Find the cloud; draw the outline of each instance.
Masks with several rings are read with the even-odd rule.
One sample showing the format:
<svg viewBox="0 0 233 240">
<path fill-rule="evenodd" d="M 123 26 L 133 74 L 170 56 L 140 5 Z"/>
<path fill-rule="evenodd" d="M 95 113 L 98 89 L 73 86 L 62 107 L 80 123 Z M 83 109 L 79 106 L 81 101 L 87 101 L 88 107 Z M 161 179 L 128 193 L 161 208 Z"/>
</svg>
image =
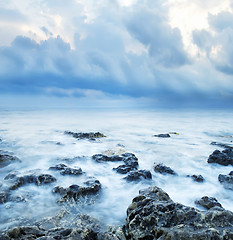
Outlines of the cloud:
<svg viewBox="0 0 233 240">
<path fill-rule="evenodd" d="M 198 104 L 209 102 L 215 104 L 221 101 L 225 104 L 226 100 L 232 99 L 233 86 L 230 82 L 231 70 L 231 46 L 226 37 L 231 36 L 230 17 L 228 13 L 224 21 L 222 17 L 212 15 L 208 17 L 212 29 L 194 31 L 193 39 L 200 52 L 200 57 L 196 59 L 191 57 L 183 45 L 183 40 L 179 29 L 170 27 L 167 5 L 162 1 L 128 1 L 126 5 L 121 2 L 104 0 L 92 1 L 52 1 L 40 0 L 36 3 L 27 0 L 25 4 L 34 8 L 28 15 L 30 20 L 38 13 L 38 20 L 32 21 L 33 28 L 28 32 L 23 32 L 14 38 L 7 46 L 3 44 L 0 48 L 0 93 L 48 95 L 59 97 L 107 99 L 123 96 L 130 98 L 149 98 L 152 103 L 173 104 L 178 104 L 198 102 Z"/>
<path fill-rule="evenodd" d="M 209 24 L 211 28 L 207 30 L 195 31 L 193 33 L 193 37 L 194 43 L 198 46 L 200 50 L 204 52 L 210 61 L 214 66 L 216 70 L 229 75 L 233 75 L 233 47 L 232 43 L 233 35 L 233 14 L 229 12 L 221 12 L 217 15 L 209 14 L 208 18 Z"/>
</svg>

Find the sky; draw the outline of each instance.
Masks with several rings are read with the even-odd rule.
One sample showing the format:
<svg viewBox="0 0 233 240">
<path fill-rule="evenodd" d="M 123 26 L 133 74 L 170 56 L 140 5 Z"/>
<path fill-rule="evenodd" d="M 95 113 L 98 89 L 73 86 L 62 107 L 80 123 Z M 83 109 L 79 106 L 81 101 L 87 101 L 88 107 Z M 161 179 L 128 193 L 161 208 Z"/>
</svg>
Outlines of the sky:
<svg viewBox="0 0 233 240">
<path fill-rule="evenodd" d="M 18 102 L 26 104 L 35 98 L 37 102 L 58 102 L 86 104 L 93 103 L 106 103 L 115 105 L 136 103 L 140 105 L 147 104 L 151 106 L 210 106 L 233 107 L 233 0 L 195 0 L 191 1 L 185 0 L 69 0 L 0 0 L 0 99 L 1 105 Z"/>
</svg>

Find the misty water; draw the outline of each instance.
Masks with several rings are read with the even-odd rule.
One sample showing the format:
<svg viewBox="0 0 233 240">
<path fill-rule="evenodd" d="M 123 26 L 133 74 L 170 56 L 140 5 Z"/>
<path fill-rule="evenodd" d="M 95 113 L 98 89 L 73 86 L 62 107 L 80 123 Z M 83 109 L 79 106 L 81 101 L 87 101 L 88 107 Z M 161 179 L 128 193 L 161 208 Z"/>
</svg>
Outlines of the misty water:
<svg viewBox="0 0 233 240">
<path fill-rule="evenodd" d="M 28 200 L 24 202 L 8 202 L 0 205 L 0 230 L 28 221 L 35 221 L 44 217 L 54 216 L 63 208 L 68 208 L 73 214 L 86 213 L 95 217 L 107 224 L 123 224 L 126 216 L 126 210 L 132 200 L 138 193 L 140 189 L 155 185 L 165 190 L 174 201 L 190 206 L 197 207 L 194 202 L 205 195 L 217 198 L 224 208 L 233 211 L 233 192 L 224 188 L 218 181 L 218 174 L 227 174 L 232 170 L 232 166 L 224 166 L 207 163 L 208 156 L 216 149 L 223 149 L 209 144 L 213 141 L 232 144 L 233 138 L 233 112 L 228 111 L 200 110 L 171 110 L 167 111 L 157 110 L 56 110 L 1 110 L 0 112 L 0 150 L 7 151 L 21 159 L 21 163 L 14 163 L 0 169 L 0 185 L 3 189 L 6 184 L 4 177 L 11 172 L 17 171 L 18 176 L 30 173 L 49 173 L 56 177 L 57 181 L 48 185 L 37 186 L 32 184 L 25 185 L 14 191 L 15 195 L 26 196 Z M 111 170 L 122 163 L 117 162 L 101 163 L 94 162 L 91 156 L 95 154 L 102 153 L 108 150 L 133 152 L 139 160 L 139 169 L 151 170 L 153 180 L 142 180 L 138 182 L 127 182 L 124 178 L 126 176 Z M 94 177 L 100 181 L 102 185 L 101 191 L 91 203 L 84 205 L 78 203 L 72 207 L 57 204 L 58 196 L 52 193 L 52 189 L 57 185 L 67 187 L 72 184 L 81 185 L 87 176 Z M 70 167 L 80 167 L 87 174 L 84 176 L 63 176 L 58 172 L 49 170 L 50 167 L 63 162 Z M 79 140 L 63 133 L 67 130 L 78 132 L 100 132 L 108 137 L 95 140 L 97 141 Z M 170 167 L 177 172 L 179 176 L 164 175 L 154 172 L 153 167 L 154 163 L 162 163 Z M 200 174 L 205 178 L 205 182 L 201 183 L 195 182 L 186 175 Z M 180 135 L 173 135 L 169 138 L 156 138 L 153 134 L 176 132 Z"/>
</svg>

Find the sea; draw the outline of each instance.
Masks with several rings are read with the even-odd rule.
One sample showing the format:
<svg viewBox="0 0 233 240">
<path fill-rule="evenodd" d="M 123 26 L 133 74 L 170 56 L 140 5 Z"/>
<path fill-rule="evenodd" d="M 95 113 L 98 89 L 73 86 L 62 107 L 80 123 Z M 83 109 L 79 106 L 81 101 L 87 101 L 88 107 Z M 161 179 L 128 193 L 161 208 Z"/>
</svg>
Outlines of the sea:
<svg viewBox="0 0 233 240">
<path fill-rule="evenodd" d="M 74 109 L 68 109 L 0 109 L 0 150 L 18 157 L 22 161 L 13 163 L 0 169 L 0 190 L 7 187 L 5 176 L 12 172 L 20 176 L 32 173 L 36 174 L 43 173 L 52 174 L 58 181 L 47 185 L 37 186 L 33 184 L 29 184 L 12 191 L 15 196 L 23 196 L 25 200 L 0 204 L 0 231 L 27 222 L 32 222 L 47 217 L 53 217 L 63 209 L 67 209 L 73 214 L 88 214 L 98 219 L 106 225 L 120 225 L 124 224 L 127 208 L 135 197 L 139 194 L 139 190 L 152 186 L 158 186 L 168 193 L 173 201 L 204 210 L 194 202 L 204 196 L 215 197 L 224 208 L 233 211 L 233 196 L 232 191 L 224 188 L 218 180 L 218 174 L 228 174 L 233 170 L 233 166 L 224 166 L 217 164 L 211 164 L 207 162 L 209 155 L 216 149 L 223 150 L 223 148 L 209 143 L 216 142 L 233 145 L 233 111 L 227 110 L 168 109 L 164 110 L 158 109 Z M 53 193 L 52 189 L 57 186 L 67 187 L 73 184 L 82 185 L 86 176 L 94 177 L 100 181 L 102 188 L 96 198 L 86 204 L 76 203 L 71 206 L 57 203 L 59 196 Z M 120 162 L 111 162 L 99 163 L 91 159 L 94 154 L 112 153 L 119 154 L 123 152 L 134 153 L 139 162 L 139 169 L 151 171 L 152 179 L 143 179 L 139 181 L 128 182 L 123 178 L 127 175 L 118 174 L 113 168 L 119 166 Z M 62 162 L 70 167 L 79 167 L 85 172 L 85 176 L 63 176 L 59 172 L 48 169 Z M 80 132 L 102 132 L 106 137 L 94 140 L 78 139 L 64 133 L 65 131 Z M 154 171 L 153 166 L 158 163 L 162 163 L 175 171 L 178 175 L 161 174 Z M 202 175 L 205 181 L 201 184 L 186 175 Z M 160 138 L 153 135 L 171 133 L 169 138 Z"/>
</svg>

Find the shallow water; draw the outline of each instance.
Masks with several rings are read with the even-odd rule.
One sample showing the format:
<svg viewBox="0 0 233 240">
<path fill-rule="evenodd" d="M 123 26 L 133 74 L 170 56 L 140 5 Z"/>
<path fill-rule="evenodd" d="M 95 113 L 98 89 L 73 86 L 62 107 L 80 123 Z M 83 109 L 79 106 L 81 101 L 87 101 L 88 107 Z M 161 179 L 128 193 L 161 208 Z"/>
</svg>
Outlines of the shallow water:
<svg viewBox="0 0 233 240">
<path fill-rule="evenodd" d="M 12 152 L 21 159 L 21 163 L 12 164 L 0 169 L 0 182 L 5 184 L 4 178 L 11 170 L 23 175 L 31 171 L 38 173 L 49 173 L 57 177 L 57 182 L 44 186 L 27 185 L 16 190 L 14 194 L 29 195 L 27 202 L 14 203 L 10 202 L 0 205 L 0 223 L 1 229 L 15 225 L 26 219 L 35 220 L 47 216 L 54 216 L 62 208 L 56 202 L 58 196 L 52 194 L 52 188 L 57 185 L 66 186 L 73 184 L 81 184 L 85 180 L 83 176 L 79 177 L 63 176 L 56 172 L 47 170 L 48 168 L 62 162 L 71 167 L 81 167 L 87 175 L 96 177 L 102 183 L 102 189 L 94 203 L 87 206 L 76 204 L 73 208 L 74 212 L 86 212 L 98 218 L 108 224 L 122 224 L 126 216 L 126 209 L 140 189 L 153 185 L 160 187 L 167 192 L 174 201 L 191 206 L 195 206 L 194 201 L 205 195 L 217 198 L 224 208 L 233 211 L 233 196 L 232 191 L 224 189 L 218 181 L 218 174 L 227 174 L 232 170 L 232 166 L 224 166 L 207 163 L 208 156 L 216 149 L 222 149 L 209 143 L 213 141 L 232 144 L 233 126 L 233 112 L 225 111 L 181 111 L 175 110 L 171 111 L 113 110 L 44 110 L 18 111 L 14 110 L 8 111 L 0 110 L 0 149 Z M 125 175 L 118 174 L 111 168 L 116 167 L 122 163 L 95 163 L 91 158 L 92 154 L 102 153 L 107 150 L 113 149 L 123 145 L 126 151 L 134 153 L 139 158 L 139 169 L 151 170 L 152 180 L 147 180 L 129 183 L 124 180 Z M 78 140 L 63 133 L 67 130 L 81 132 L 99 131 L 108 137 L 94 141 Z M 163 163 L 177 172 L 178 176 L 161 175 L 153 171 L 153 163 Z M 200 173 L 205 179 L 205 183 L 198 183 L 185 176 Z M 153 137 L 154 134 L 165 133 L 178 131 L 179 135 L 171 135 L 171 138 L 159 138 Z M 59 159 L 79 157 L 68 162 L 63 161 Z"/>
</svg>

